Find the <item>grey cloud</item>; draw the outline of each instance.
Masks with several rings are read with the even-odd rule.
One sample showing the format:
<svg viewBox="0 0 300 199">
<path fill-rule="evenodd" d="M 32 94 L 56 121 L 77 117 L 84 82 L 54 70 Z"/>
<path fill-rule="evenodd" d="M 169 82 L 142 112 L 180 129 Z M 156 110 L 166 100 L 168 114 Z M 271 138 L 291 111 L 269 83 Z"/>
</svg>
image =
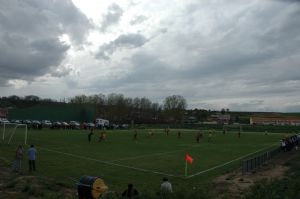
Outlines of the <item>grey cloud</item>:
<svg viewBox="0 0 300 199">
<path fill-rule="evenodd" d="M 241 15 L 233 22 L 231 21 L 227 24 L 222 22 L 221 31 L 217 28 L 211 35 L 212 39 L 215 35 L 218 39 L 214 42 L 206 42 L 199 32 L 191 33 L 189 36 L 193 38 L 185 47 L 190 47 L 189 51 L 193 51 L 200 56 L 193 57 L 189 62 L 193 69 L 186 71 L 186 73 L 197 78 L 205 76 L 222 76 L 228 77 L 243 73 L 251 68 L 255 71 L 261 73 L 268 78 L 265 71 L 267 65 L 274 60 L 284 59 L 288 56 L 295 55 L 299 55 L 300 49 L 299 50 L 300 42 L 299 36 L 300 28 L 300 7 L 291 9 L 291 7 L 283 7 L 280 3 L 272 6 L 268 5 L 261 9 L 254 10 L 250 9 L 244 13 L 246 15 Z M 268 72 L 283 72 L 287 70 L 282 67 L 274 71 L 272 67 Z M 187 39 L 178 37 L 176 40 L 180 42 Z M 201 47 L 203 48 L 207 47 L 206 51 L 201 51 Z M 276 16 L 274 16 L 274 10 L 278 10 Z M 220 36 L 220 32 L 229 32 Z M 287 66 L 291 68 L 295 68 L 295 66 Z M 252 75 L 247 78 L 253 78 Z M 243 19 L 243 23 L 239 22 Z M 208 46 L 214 47 L 210 49 Z"/>
<path fill-rule="evenodd" d="M 285 106 L 283 111 L 290 112 L 299 112 L 300 108 L 300 101 L 298 101 L 298 102 L 293 104 L 289 104 Z"/>
<path fill-rule="evenodd" d="M 29 1 L 10 0 L 10 1 L 1 1 L 0 14 L 0 67 L 1 71 L 0 75 L 1 85 L 8 85 L 4 83 L 11 79 L 19 79 L 28 81 L 32 81 L 37 77 L 50 73 L 57 68 L 65 57 L 70 46 L 58 39 L 64 34 L 69 35 L 72 43 L 77 44 L 84 42 L 91 25 L 88 19 L 75 7 L 71 1 L 52 1 L 48 0 L 42 1 L 37 0 Z"/>
<path fill-rule="evenodd" d="M 190 18 L 199 18 L 195 8 L 194 15 L 187 17 L 186 21 L 179 23 L 175 20 L 175 25 L 181 28 L 175 33 L 169 31 L 160 37 L 162 41 L 151 53 L 141 52 L 133 55 L 126 64 L 131 66 L 131 70 L 124 76 L 109 83 L 114 88 L 129 91 L 133 89 L 137 92 L 144 90 L 151 93 L 181 92 L 188 98 L 194 97 L 209 101 L 217 98 L 228 99 L 255 98 L 262 99 L 275 98 L 284 95 L 299 96 L 297 84 L 288 81 L 300 79 L 299 63 L 300 59 L 300 39 L 299 35 L 300 29 L 300 7 L 293 7 L 287 4 L 267 2 L 259 8 L 255 5 L 239 12 L 229 20 L 217 19 L 209 35 L 204 35 L 201 29 L 194 28 L 199 22 Z M 269 111 L 271 105 L 261 101 L 252 101 L 240 103 L 230 104 L 231 108 L 249 110 L 258 110 Z M 171 25 L 170 30 L 175 29 Z"/>
<path fill-rule="evenodd" d="M 103 19 L 101 27 L 101 31 L 103 31 L 103 32 L 107 30 L 107 28 L 113 25 L 118 24 L 119 20 L 120 22 L 121 16 L 122 16 L 124 11 L 123 10 L 120 6 L 114 3 L 110 5 L 106 14 L 104 16 L 103 14 Z"/>
<path fill-rule="evenodd" d="M 136 25 L 141 23 L 145 21 L 146 19 L 147 21 L 147 17 L 142 15 L 138 16 L 135 16 L 130 22 L 131 25 Z"/>
<path fill-rule="evenodd" d="M 109 56 L 119 49 L 125 48 L 130 49 L 137 48 L 143 46 L 148 40 L 143 35 L 139 34 L 127 34 L 125 35 L 121 35 L 116 39 L 107 44 L 102 45 L 99 49 L 95 56 L 96 58 L 101 59 L 109 59 Z"/>
<path fill-rule="evenodd" d="M 249 102 L 239 103 L 230 103 L 228 106 L 229 109 L 233 111 L 251 111 L 255 110 L 263 112 L 266 111 L 270 111 L 270 110 L 264 100 L 250 100 Z"/>
<path fill-rule="evenodd" d="M 6 34 L 5 39 L 1 45 L 0 52 L 0 67 L 3 72 L 0 76 L 0 78 L 11 79 L 9 78 L 19 79 L 17 78 L 23 79 L 30 80 L 36 76 L 39 76 L 47 73 L 50 68 L 50 66 L 54 66 L 58 65 L 65 55 L 65 52 L 68 50 L 69 46 L 65 45 L 60 42 L 55 38 L 50 38 L 43 40 L 28 41 L 27 39 L 21 36 L 15 37 L 7 35 Z"/>
<path fill-rule="evenodd" d="M 73 67 L 68 65 L 62 65 L 62 66 L 55 68 L 51 73 L 52 76 L 57 77 L 63 77 L 68 75 L 73 71 L 74 71 Z"/>
<path fill-rule="evenodd" d="M 279 1 L 287 3 L 300 3 L 300 0 L 276 0 Z"/>
<path fill-rule="evenodd" d="M 85 38 L 88 31 L 92 26 L 91 24 L 84 14 L 83 14 L 76 8 L 72 2 L 68 0 L 64 1 L 53 1 L 49 0 L 41 1 L 36 0 L 32 1 L 22 1 L 13 0 L 1 2 L 1 10 L 2 16 L 0 20 L 2 31 L 10 33 L 15 32 L 22 32 L 24 36 L 31 38 L 35 33 L 34 37 L 44 37 L 47 35 L 51 37 L 51 34 L 57 36 L 64 33 L 69 34 L 74 42 L 82 42 Z"/>
</svg>

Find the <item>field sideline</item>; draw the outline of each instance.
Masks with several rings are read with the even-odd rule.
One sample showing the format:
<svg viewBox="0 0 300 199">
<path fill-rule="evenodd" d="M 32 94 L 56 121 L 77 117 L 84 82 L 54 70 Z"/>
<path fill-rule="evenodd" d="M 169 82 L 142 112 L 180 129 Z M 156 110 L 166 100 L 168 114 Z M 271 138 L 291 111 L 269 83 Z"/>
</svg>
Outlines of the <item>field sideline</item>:
<svg viewBox="0 0 300 199">
<path fill-rule="evenodd" d="M 111 131 L 107 131 L 108 137 L 106 142 L 98 142 L 98 138 L 101 131 L 97 129 L 92 138 L 92 142 L 88 143 L 87 135 L 89 131 L 85 130 L 30 130 L 28 136 L 28 144 L 34 144 L 38 150 L 37 169 L 37 175 L 47 176 L 68 184 L 73 185 L 82 175 L 101 176 L 111 189 L 119 191 L 125 188 L 128 182 L 134 183 L 140 189 L 149 189 L 150 186 L 155 190 L 159 188 L 162 177 L 168 176 L 173 184 L 174 188 L 184 189 L 185 187 L 198 186 L 223 173 L 238 167 L 243 158 L 279 145 L 279 140 L 285 136 L 283 134 L 243 133 L 239 139 L 236 132 L 230 132 L 224 135 L 220 132 L 215 131 L 213 134 L 213 142 L 209 143 L 207 139 L 207 132 L 204 132 L 204 136 L 200 141 L 200 143 L 196 143 L 196 130 L 187 130 L 181 129 L 182 137 L 179 139 L 177 135 L 178 130 L 172 130 L 169 136 L 165 136 L 162 129 L 156 129 L 153 137 L 148 135 L 148 130 L 138 130 L 137 142 L 133 140 L 133 130 Z M 8 161 L 13 161 L 13 155 L 17 144 L 25 140 L 20 129 L 13 139 L 11 144 L 1 143 L 0 156 L 4 158 Z M 184 175 L 184 157 L 187 152 L 194 158 L 194 163 L 189 165 L 187 179 Z M 23 168 L 27 173 L 27 162 L 23 161 Z M 27 160 L 26 156 L 23 160 Z"/>
</svg>

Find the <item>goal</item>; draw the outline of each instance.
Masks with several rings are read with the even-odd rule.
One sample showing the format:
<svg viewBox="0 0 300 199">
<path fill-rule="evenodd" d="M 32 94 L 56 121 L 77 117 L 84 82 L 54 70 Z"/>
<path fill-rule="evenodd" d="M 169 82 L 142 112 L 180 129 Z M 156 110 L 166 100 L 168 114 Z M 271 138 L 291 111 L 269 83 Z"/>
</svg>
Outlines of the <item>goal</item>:
<svg viewBox="0 0 300 199">
<path fill-rule="evenodd" d="M 26 146 L 27 142 L 27 135 L 28 131 L 27 126 L 26 124 L 6 123 L 2 123 L 4 124 L 1 124 L 2 132 L 2 142 L 5 143 L 9 144 L 13 141 L 14 142 L 24 143 Z"/>
<path fill-rule="evenodd" d="M 243 132 L 243 129 L 241 124 L 226 124 L 228 125 L 223 125 L 223 132 Z"/>
</svg>

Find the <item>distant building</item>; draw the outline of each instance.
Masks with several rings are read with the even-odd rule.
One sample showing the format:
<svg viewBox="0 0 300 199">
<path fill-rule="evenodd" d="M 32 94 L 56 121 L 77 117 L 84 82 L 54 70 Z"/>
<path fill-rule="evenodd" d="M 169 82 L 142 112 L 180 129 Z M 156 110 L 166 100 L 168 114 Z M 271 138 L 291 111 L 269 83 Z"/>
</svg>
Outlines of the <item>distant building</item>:
<svg viewBox="0 0 300 199">
<path fill-rule="evenodd" d="M 0 108 L 0 118 L 5 118 L 6 119 L 8 115 L 8 110 L 3 108 Z"/>
<path fill-rule="evenodd" d="M 250 124 L 253 125 L 285 125 L 300 126 L 300 118 L 292 117 L 250 117 Z"/>
<path fill-rule="evenodd" d="M 228 124 L 230 121 L 230 114 L 212 114 L 208 119 L 209 122 L 213 122 L 221 124 Z"/>
<path fill-rule="evenodd" d="M 198 122 L 197 118 L 193 116 L 188 116 L 190 117 L 185 117 L 184 119 L 184 123 L 189 124 L 197 123 Z"/>
</svg>

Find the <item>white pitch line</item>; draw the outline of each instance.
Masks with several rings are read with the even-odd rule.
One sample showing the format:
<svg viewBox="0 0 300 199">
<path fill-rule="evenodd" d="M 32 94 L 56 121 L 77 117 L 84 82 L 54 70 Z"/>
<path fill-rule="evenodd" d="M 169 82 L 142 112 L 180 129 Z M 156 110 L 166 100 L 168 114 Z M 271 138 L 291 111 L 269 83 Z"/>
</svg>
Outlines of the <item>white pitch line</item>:
<svg viewBox="0 0 300 199">
<path fill-rule="evenodd" d="M 112 160 L 108 162 L 113 162 L 125 160 L 129 160 L 142 158 L 146 157 L 157 156 L 168 154 L 176 153 L 177 152 L 186 150 L 187 149 L 183 149 L 179 150 L 171 151 L 167 152 L 155 153 L 143 155 L 130 157 L 118 159 Z"/>
<path fill-rule="evenodd" d="M 270 146 L 266 147 L 262 149 L 256 151 L 245 155 L 235 159 L 227 162 L 220 165 L 218 165 L 214 167 L 210 168 L 200 172 L 187 176 L 186 178 L 191 178 L 207 172 L 218 168 L 221 167 L 222 167 L 229 164 L 233 162 L 244 158 L 251 155 L 259 152 L 264 150 L 268 148 L 270 148 L 273 146 Z"/>
<path fill-rule="evenodd" d="M 113 162 L 125 160 L 129 160 L 142 158 L 147 157 L 155 156 L 159 156 L 167 154 L 170 154 L 182 151 L 185 151 L 191 148 L 198 148 L 203 146 L 201 145 L 185 145 L 188 147 L 183 149 L 171 151 L 167 152 L 155 153 L 143 155 L 136 156 L 124 158 L 112 160 L 108 162 Z"/>
<path fill-rule="evenodd" d="M 100 160 L 83 156 L 63 152 L 54 150 L 41 147 L 38 148 L 42 148 L 40 149 L 60 154 L 73 157 L 82 159 L 87 160 L 93 161 L 108 165 L 121 167 L 125 168 L 139 171 L 144 172 L 157 174 L 166 176 L 177 177 L 183 177 L 177 175 L 165 173 L 164 172 L 156 171 L 145 169 L 140 168 L 136 167 L 130 166 L 119 164 L 114 163 Z"/>
</svg>

